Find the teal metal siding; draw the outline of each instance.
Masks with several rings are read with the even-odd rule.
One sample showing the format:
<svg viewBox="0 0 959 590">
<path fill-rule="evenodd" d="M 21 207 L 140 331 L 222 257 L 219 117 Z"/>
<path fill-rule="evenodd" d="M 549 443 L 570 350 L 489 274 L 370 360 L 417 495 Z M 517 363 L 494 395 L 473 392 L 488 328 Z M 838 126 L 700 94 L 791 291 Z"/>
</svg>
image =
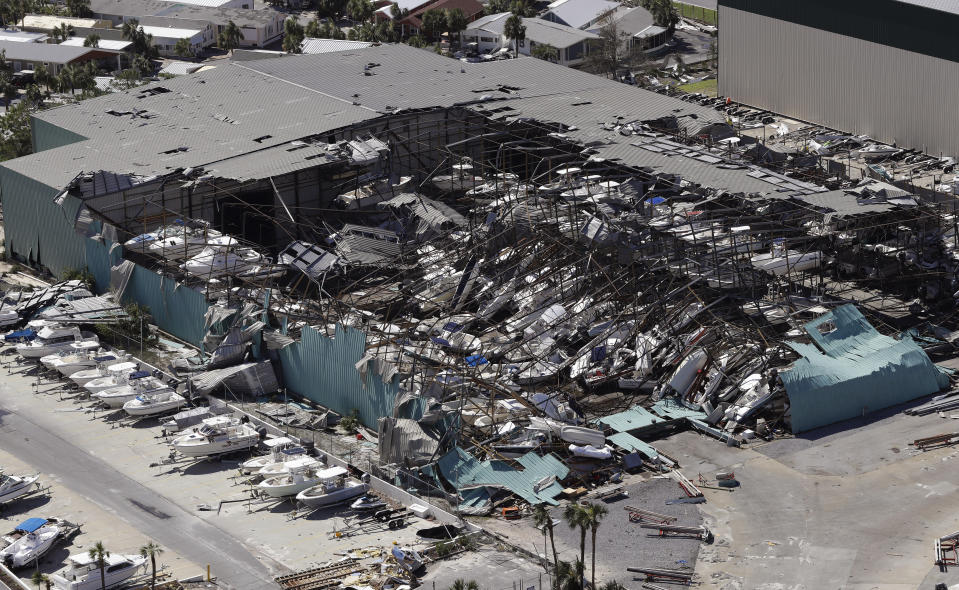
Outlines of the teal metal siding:
<svg viewBox="0 0 959 590">
<path fill-rule="evenodd" d="M 31 134 L 33 149 L 34 152 L 39 152 L 86 140 L 86 137 L 34 117 L 31 117 Z"/>
<path fill-rule="evenodd" d="M 284 382 L 289 390 L 323 405 L 342 415 L 348 415 L 355 409 L 361 422 L 368 427 L 376 429 L 378 417 L 391 415 L 393 402 L 399 389 L 397 375 L 387 384 L 372 370 L 367 371 L 365 381 L 355 366 L 365 355 L 366 336 L 364 332 L 349 327 L 345 328 L 337 325 L 334 338 L 329 338 L 309 326 L 301 330 L 301 340 L 281 350 L 279 354 Z"/>
<path fill-rule="evenodd" d="M 33 263 L 38 263 L 46 267 L 57 277 L 67 268 L 82 269 L 85 265 L 85 238 L 77 234 L 74 228 L 74 218 L 81 203 L 75 199 L 68 199 L 62 207 L 54 202 L 57 190 L 4 167 L 0 166 L 0 197 L 3 207 L 6 245 L 8 252 L 16 254 Z"/>
<path fill-rule="evenodd" d="M 938 391 L 948 383 L 948 378 L 937 369 L 923 350 L 908 336 L 896 340 L 878 333 L 852 304 L 847 304 L 805 325 L 805 330 L 819 346 L 793 342 L 788 344 L 803 357 L 779 374 L 790 401 L 793 433 L 799 433 L 902 403 Z"/>
</svg>

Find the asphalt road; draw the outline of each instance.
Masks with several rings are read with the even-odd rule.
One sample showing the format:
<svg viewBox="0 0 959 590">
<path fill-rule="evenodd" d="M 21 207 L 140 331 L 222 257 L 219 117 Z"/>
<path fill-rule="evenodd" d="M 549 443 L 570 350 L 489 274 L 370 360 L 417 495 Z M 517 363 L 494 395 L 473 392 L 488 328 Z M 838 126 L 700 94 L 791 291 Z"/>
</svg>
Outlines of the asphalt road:
<svg viewBox="0 0 959 590">
<path fill-rule="evenodd" d="M 42 416 L 32 416 L 29 408 L 16 410 L 0 407 L 0 446 L 41 472 L 56 475 L 63 485 L 103 507 L 163 546 L 173 547 L 180 554 L 199 564 L 212 564 L 220 586 L 238 590 L 275 588 L 269 568 L 258 560 L 240 543 L 222 530 L 187 512 L 157 493 L 116 470 L 107 463 L 76 447 L 47 429 L 43 423 Z"/>
</svg>

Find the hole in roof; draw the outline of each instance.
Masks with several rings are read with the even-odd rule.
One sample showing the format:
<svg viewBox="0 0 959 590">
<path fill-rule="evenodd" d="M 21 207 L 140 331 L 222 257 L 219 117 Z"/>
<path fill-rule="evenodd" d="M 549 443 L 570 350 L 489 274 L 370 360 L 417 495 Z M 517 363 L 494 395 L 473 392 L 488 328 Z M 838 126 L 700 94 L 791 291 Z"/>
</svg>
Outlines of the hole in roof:
<svg viewBox="0 0 959 590">
<path fill-rule="evenodd" d="M 837 328 L 836 324 L 832 321 L 825 321 L 817 326 L 817 330 L 818 330 L 820 334 L 825 335 L 835 331 Z"/>
<path fill-rule="evenodd" d="M 137 98 L 143 98 L 149 96 L 171 92 L 168 88 L 160 86 L 149 88 L 144 90 L 142 95 Z"/>
<path fill-rule="evenodd" d="M 265 135 L 253 139 L 253 141 L 257 143 L 261 143 L 265 140 L 273 137 L 271 136 L 273 135 Z"/>
<path fill-rule="evenodd" d="M 189 150 L 189 148 L 185 146 L 180 146 L 182 147 L 179 147 L 164 151 L 160 152 L 160 154 L 174 154 L 182 152 L 185 152 Z"/>
</svg>

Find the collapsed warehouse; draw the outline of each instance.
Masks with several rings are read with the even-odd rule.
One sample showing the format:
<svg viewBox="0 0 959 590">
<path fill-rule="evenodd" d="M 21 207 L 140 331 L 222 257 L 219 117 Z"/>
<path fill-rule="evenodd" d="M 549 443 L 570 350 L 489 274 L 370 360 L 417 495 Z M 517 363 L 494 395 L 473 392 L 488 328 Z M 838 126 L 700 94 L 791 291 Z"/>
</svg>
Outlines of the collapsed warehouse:
<svg viewBox="0 0 959 590">
<path fill-rule="evenodd" d="M 212 353 L 211 370 L 246 359 L 272 363 L 287 390 L 343 416 L 353 412 L 378 435 L 380 474 L 410 473 L 454 494 L 463 511 L 487 513 L 502 489 L 530 503 L 554 503 L 563 489 L 608 478 L 610 465 L 666 470 L 677 462 L 655 450 L 657 436 L 692 427 L 727 443 L 806 431 L 948 389 L 951 376 L 931 360 L 958 336 L 953 315 L 959 283 L 959 233 L 954 213 L 884 181 L 842 182 L 831 190 L 802 176 L 747 163 L 720 141 L 734 134 L 721 112 L 530 59 L 467 65 L 403 46 L 236 64 L 47 112 L 34 123 L 38 153 L 0 168 L 9 250 L 56 273 L 68 268 L 90 267 L 101 291 L 114 287 L 125 300 L 147 298 L 147 274 L 173 285 L 168 299 L 145 299 L 160 327 Z M 188 309 L 176 306 L 177 290 L 198 294 L 204 304 Z M 234 91 L 231 102 L 209 103 L 214 92 Z"/>
</svg>

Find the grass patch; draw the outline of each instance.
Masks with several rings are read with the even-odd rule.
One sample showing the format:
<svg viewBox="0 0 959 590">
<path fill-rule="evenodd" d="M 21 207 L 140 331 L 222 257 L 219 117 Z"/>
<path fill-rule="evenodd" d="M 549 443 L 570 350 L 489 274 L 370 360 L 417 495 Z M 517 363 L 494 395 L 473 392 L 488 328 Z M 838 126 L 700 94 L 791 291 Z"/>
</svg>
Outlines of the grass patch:
<svg viewBox="0 0 959 590">
<path fill-rule="evenodd" d="M 710 25 L 716 26 L 718 22 L 718 18 L 717 11 L 698 6 L 691 5 L 678 2 L 673 2 L 674 5 L 681 16 L 688 19 L 698 21 Z"/>
<path fill-rule="evenodd" d="M 718 90 L 717 79 L 713 78 L 714 79 L 708 79 L 693 83 L 676 86 L 678 89 L 688 93 L 701 93 L 711 97 L 716 97 L 718 94 Z"/>
</svg>

